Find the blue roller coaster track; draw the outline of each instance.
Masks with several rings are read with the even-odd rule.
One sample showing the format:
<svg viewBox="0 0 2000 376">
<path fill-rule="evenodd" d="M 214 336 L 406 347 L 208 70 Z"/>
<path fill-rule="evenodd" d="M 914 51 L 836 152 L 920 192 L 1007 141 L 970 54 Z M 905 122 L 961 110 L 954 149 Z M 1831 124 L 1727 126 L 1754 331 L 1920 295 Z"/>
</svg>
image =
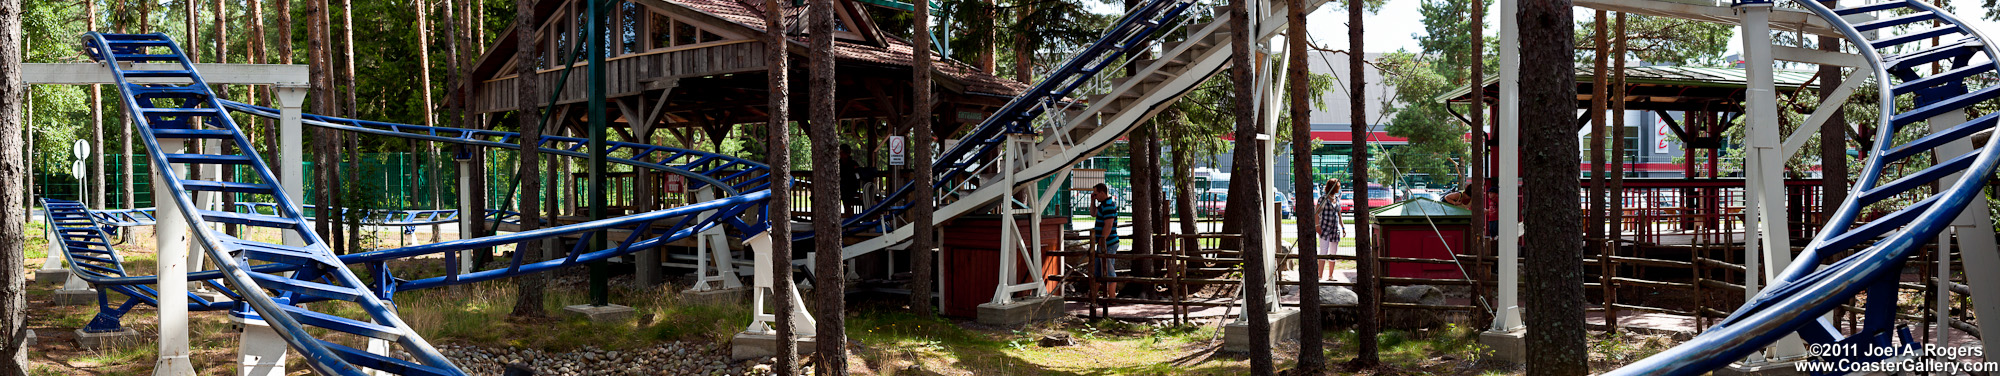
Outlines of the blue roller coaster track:
<svg viewBox="0 0 2000 376">
<path fill-rule="evenodd" d="M 231 309 L 261 317 L 319 374 L 362 375 L 364 368 L 404 375 L 458 375 L 463 374 L 398 318 L 387 302 L 399 291 L 497 279 L 579 265 L 656 247 L 723 225 L 735 230 L 732 235 L 749 238 L 768 228 L 770 168 L 755 162 L 706 152 L 642 144 L 610 143 L 609 149 L 629 154 L 611 161 L 689 177 L 692 189 L 715 187 L 723 198 L 666 210 L 498 236 L 336 256 L 305 226 L 308 219 L 282 189 L 229 113 L 278 118 L 276 109 L 222 100 L 214 95 L 176 43 L 163 34 L 112 34 L 92 32 L 83 37 L 88 55 L 111 69 L 128 110 L 155 166 L 173 170 L 176 163 L 234 165 L 250 170 L 258 182 L 233 182 L 187 179 L 169 171 L 165 188 L 218 269 L 189 273 L 189 281 L 203 281 L 232 298 L 233 302 L 211 302 L 194 297 L 193 310 Z M 938 187 L 997 159 L 996 149 L 1009 133 L 1034 133 L 1032 122 L 1054 101 L 1062 101 L 1099 72 L 1140 51 L 1197 3 L 1191 0 L 1151 0 L 1117 23 L 1107 34 L 975 129 L 967 141 L 937 159 Z M 91 330 L 118 330 L 118 317 L 137 304 L 158 304 L 156 293 L 143 285 L 157 283 L 157 276 L 127 276 L 104 238 L 103 228 L 154 223 L 154 212 L 142 209 L 92 213 L 78 204 L 50 201 L 46 209 L 62 239 L 71 270 L 92 283 L 129 297 L 116 307 L 100 291 L 101 311 Z M 366 121 L 307 114 L 304 123 L 334 130 L 499 148 L 517 148 L 519 134 Z M 504 268 L 461 272 L 455 259 L 462 251 L 564 236 L 581 238 L 563 257 L 529 264 L 518 252 Z M 312 336 L 309 327 L 355 336 L 394 341 L 413 361 L 369 353 Z M 214 232 L 204 223 L 223 223 L 275 229 L 298 235 L 307 244 L 297 247 L 241 239 Z M 437 254 L 447 257 L 445 275 L 414 279 L 395 278 L 388 261 Z M 271 195 L 275 203 L 239 205 L 228 212 L 196 207 L 193 192 L 227 192 Z M 907 184 L 885 202 L 843 222 L 850 233 L 909 209 Z M 232 141 L 242 154 L 186 154 L 160 148 L 159 139 Z M 536 147 L 547 153 L 586 158 L 584 138 L 544 137 Z M 369 314 L 369 320 L 355 320 L 311 310 L 300 304 L 325 301 L 349 302 Z M 383 223 L 431 223 L 455 215 L 436 211 L 387 214 Z M 629 234 L 608 249 L 587 249 L 591 235 L 614 229 Z M 121 62 L 179 63 L 175 70 L 129 70 Z M 187 84 L 136 84 L 127 80 L 138 77 L 187 79 Z M 370 281 L 360 280 L 345 265 L 364 265 L 372 270 Z M 505 212 L 488 212 L 495 218 L 507 217 Z M 250 266 L 249 260 L 269 262 Z"/>
<path fill-rule="evenodd" d="M 1896 299 L 1866 299 L 1861 330 L 1843 335 L 1824 316 L 1859 294 L 1894 297 L 1899 274 L 1905 261 L 1941 232 L 1973 203 L 1980 201 L 1985 179 L 2000 161 L 1993 138 L 1964 155 L 1944 155 L 1938 148 L 1953 142 L 1971 143 L 1972 136 L 2000 126 L 2000 114 L 1991 114 L 1958 124 L 1929 125 L 1934 132 L 1907 143 L 1897 143 L 1894 136 L 1907 126 L 1924 125 L 1941 114 L 1966 111 L 1969 107 L 2000 98 L 2000 85 L 1969 90 L 1968 84 L 1975 76 L 1992 74 L 1999 59 L 1991 39 L 1940 9 L 1918 1 L 1898 0 L 1831 10 L 1815 1 L 1794 1 L 1829 22 L 1852 43 L 1873 71 L 1880 114 L 1877 135 L 1852 192 L 1803 252 L 1762 291 L 1729 316 L 1690 341 L 1613 372 L 1608 375 L 1698 375 L 1729 365 L 1795 332 L 1806 342 L 1817 344 L 1853 344 L 1861 347 L 1896 348 L 1914 345 L 1908 332 L 1895 326 Z M 1936 153 L 1936 164 L 1883 183 L 1890 170 L 1910 159 Z M 1919 198 L 1873 220 L 1857 221 L 1864 210 L 1896 198 Z M 1902 26 L 1911 32 L 1869 40 L 1862 33 Z M 1885 359 L 1881 356 L 1821 357 L 1826 362 L 1864 362 Z M 1853 24 L 1841 16 L 1879 13 L 1875 20 Z M 1948 67 L 1925 75 L 1919 69 L 1934 62 Z M 1828 263 L 1830 257 L 1858 248 L 1851 256 Z M 1932 47 L 1912 44 L 1934 38 L 1944 41 Z M 1939 181 L 1955 174 L 1966 177 L 1948 185 Z M 1913 100 L 1899 106 L 1898 99 L 1906 96 Z"/>
</svg>

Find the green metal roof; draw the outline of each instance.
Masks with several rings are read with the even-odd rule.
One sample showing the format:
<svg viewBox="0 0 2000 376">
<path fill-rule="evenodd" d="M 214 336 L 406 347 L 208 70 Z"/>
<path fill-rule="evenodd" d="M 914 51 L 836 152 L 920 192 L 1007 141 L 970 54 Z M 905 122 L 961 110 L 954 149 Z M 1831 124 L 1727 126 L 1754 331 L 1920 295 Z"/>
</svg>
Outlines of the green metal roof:
<svg viewBox="0 0 2000 376">
<path fill-rule="evenodd" d="M 1421 218 L 1425 217 L 1436 218 L 1468 218 L 1472 214 L 1470 210 L 1457 206 L 1448 204 L 1422 197 L 1418 197 L 1371 210 L 1371 215 L 1379 219 Z"/>
<path fill-rule="evenodd" d="M 1626 80 L 1629 85 L 1652 85 L 1703 88 L 1748 88 L 1747 69 L 1737 68 L 1690 67 L 1678 66 L 1643 66 L 1626 68 Z M 1790 92 L 1812 80 L 1816 73 L 1811 71 L 1775 70 L 1773 77 L 1779 92 Z M 1459 100 L 1470 92 L 1470 88 L 1463 87 L 1434 98 L 1435 101 Z M 1588 86 L 1594 79 L 1590 68 L 1579 68 L 1576 80 L 1580 86 Z M 1499 78 L 1496 74 L 1483 80 L 1482 86 L 1496 86 Z M 1817 89 L 1816 84 L 1803 86 L 1808 89 Z M 1579 94 L 1586 97 L 1589 93 L 1580 90 Z"/>
</svg>

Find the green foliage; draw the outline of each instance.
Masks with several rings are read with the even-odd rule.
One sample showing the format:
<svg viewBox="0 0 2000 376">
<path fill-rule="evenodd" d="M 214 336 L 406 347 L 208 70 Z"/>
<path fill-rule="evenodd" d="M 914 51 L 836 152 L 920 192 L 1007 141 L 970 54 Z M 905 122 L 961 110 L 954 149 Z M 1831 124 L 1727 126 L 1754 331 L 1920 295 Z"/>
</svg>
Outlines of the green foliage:
<svg viewBox="0 0 2000 376">
<path fill-rule="evenodd" d="M 1627 39 L 1627 55 L 1644 62 L 1674 65 L 1717 66 L 1727 63 L 1721 61 L 1722 53 L 1728 49 L 1734 26 L 1730 25 L 1676 18 L 1658 17 L 1633 14 L 1627 16 L 1626 31 L 1622 36 Z M 1595 46 L 1593 35 L 1596 19 L 1578 16 L 1575 32 L 1575 50 L 1577 63 L 1584 64 L 1594 60 Z M 1615 32 L 1616 24 L 1606 24 L 1607 33 Z M 1615 44 L 1617 40 L 1611 40 L 1607 43 Z"/>
<path fill-rule="evenodd" d="M 1415 173 L 1427 174 L 1440 183 L 1461 170 L 1458 162 L 1464 160 L 1470 150 L 1462 138 L 1470 128 L 1448 111 L 1447 104 L 1431 99 L 1467 85 L 1462 67 L 1443 64 L 1442 58 L 1400 51 L 1383 56 L 1377 64 L 1383 70 L 1384 83 L 1395 88 L 1395 95 L 1384 98 L 1385 114 L 1390 117 L 1385 129 L 1391 136 L 1409 138 L 1409 143 L 1393 149 L 1370 151 L 1383 157 L 1373 159 L 1371 168 L 1387 171 L 1393 176 Z M 1462 79 L 1453 79 L 1454 74 Z"/>
</svg>

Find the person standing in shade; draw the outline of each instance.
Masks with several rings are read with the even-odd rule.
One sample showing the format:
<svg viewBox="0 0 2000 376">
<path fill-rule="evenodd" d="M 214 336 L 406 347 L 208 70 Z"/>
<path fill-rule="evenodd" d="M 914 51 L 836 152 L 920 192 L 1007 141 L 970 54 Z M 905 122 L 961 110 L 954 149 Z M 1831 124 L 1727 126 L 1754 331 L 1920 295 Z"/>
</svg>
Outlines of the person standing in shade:
<svg viewBox="0 0 2000 376">
<path fill-rule="evenodd" d="M 1115 197 L 1111 195 L 1107 185 L 1100 183 L 1093 187 L 1091 212 L 1095 220 L 1092 237 L 1094 243 L 1099 245 L 1099 252 L 1108 255 L 1116 253 L 1120 242 L 1118 231 L 1118 212 L 1119 206 Z M 1097 275 L 1101 277 L 1116 277 L 1116 273 L 1112 258 L 1098 258 L 1099 262 L 1094 262 Z M 1115 284 L 1109 283 L 1104 283 L 1107 292 L 1116 292 Z"/>
<path fill-rule="evenodd" d="M 1319 237 L 1318 249 L 1319 279 L 1325 281 L 1333 279 L 1335 261 L 1330 257 L 1337 254 L 1338 245 L 1343 236 L 1343 228 L 1340 209 L 1338 205 L 1338 198 L 1341 185 L 1337 179 L 1330 179 L 1323 186 L 1322 193 L 1315 204 L 1315 208 L 1318 212 L 1315 235 Z"/>
</svg>

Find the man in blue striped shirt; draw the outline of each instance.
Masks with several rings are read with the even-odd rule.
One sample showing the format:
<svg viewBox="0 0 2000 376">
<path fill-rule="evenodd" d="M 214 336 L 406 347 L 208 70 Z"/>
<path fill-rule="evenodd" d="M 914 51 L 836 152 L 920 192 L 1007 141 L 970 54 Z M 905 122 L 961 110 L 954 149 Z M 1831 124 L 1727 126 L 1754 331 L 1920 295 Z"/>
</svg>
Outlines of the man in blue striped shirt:
<svg viewBox="0 0 2000 376">
<path fill-rule="evenodd" d="M 1099 183 L 1093 187 L 1091 213 L 1095 219 L 1092 238 L 1094 243 L 1098 244 L 1101 253 L 1108 254 L 1116 253 L 1120 240 L 1117 227 L 1119 206 L 1115 197 L 1110 194 L 1107 184 Z M 1115 268 L 1110 267 L 1112 260 L 1108 259 L 1099 259 L 1096 268 L 1100 277 L 1116 277 Z"/>
</svg>

